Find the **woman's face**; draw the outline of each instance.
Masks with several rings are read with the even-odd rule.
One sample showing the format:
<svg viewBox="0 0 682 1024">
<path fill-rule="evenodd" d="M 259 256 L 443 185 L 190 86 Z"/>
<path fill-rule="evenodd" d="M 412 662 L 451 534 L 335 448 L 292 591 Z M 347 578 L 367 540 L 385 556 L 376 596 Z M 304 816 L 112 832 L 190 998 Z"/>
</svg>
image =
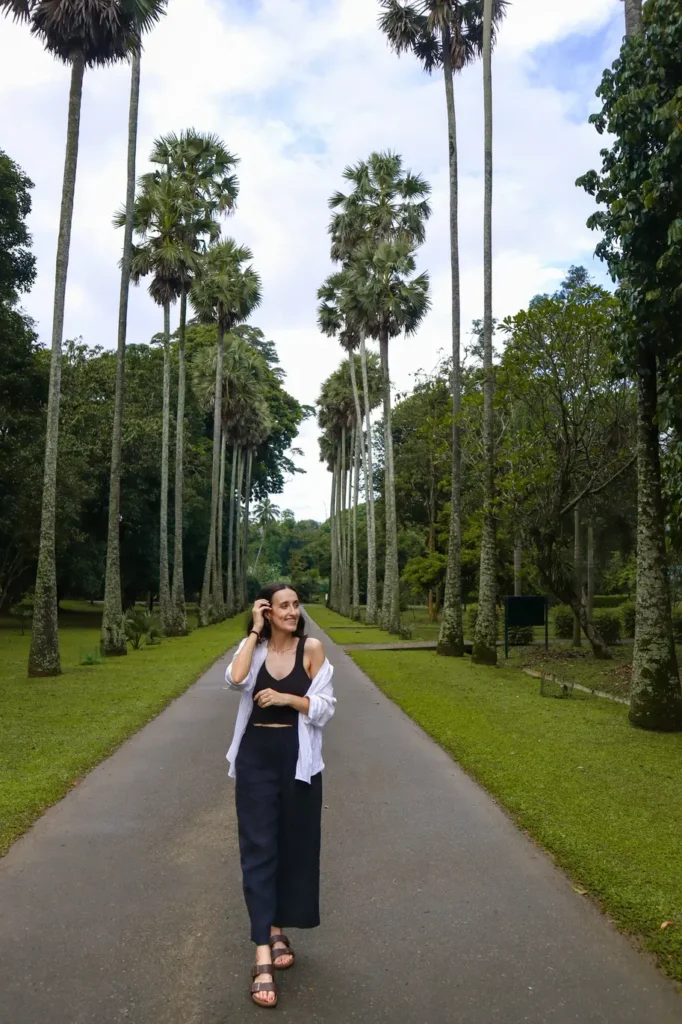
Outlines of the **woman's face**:
<svg viewBox="0 0 682 1024">
<path fill-rule="evenodd" d="M 295 591 L 290 588 L 275 592 L 271 601 L 271 610 L 268 615 L 272 627 L 289 633 L 293 634 L 297 627 L 300 615 L 299 600 Z"/>
</svg>

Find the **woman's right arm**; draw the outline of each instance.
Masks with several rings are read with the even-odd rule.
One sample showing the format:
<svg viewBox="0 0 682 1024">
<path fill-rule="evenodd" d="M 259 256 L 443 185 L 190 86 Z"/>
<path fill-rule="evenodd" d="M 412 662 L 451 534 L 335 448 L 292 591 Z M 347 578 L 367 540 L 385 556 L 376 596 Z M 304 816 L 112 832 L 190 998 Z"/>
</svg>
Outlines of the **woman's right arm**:
<svg viewBox="0 0 682 1024">
<path fill-rule="evenodd" d="M 255 602 L 253 610 L 253 626 L 251 631 L 235 657 L 228 671 L 230 682 L 237 686 L 241 685 L 248 677 L 251 667 L 254 653 L 259 637 L 264 625 L 264 611 L 269 609 L 269 603 L 263 599 Z"/>
</svg>

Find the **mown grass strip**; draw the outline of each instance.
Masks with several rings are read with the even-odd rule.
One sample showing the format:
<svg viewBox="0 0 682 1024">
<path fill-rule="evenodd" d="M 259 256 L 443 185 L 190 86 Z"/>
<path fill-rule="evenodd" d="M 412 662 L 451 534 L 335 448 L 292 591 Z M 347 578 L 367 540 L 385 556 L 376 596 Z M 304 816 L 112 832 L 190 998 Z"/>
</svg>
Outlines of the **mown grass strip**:
<svg viewBox="0 0 682 1024">
<path fill-rule="evenodd" d="M 666 972 L 682 982 L 682 876 L 680 850 L 682 831 L 682 736 L 645 733 L 629 726 L 626 707 L 580 694 L 569 701 L 540 697 L 538 683 L 511 668 L 486 669 L 462 660 L 442 659 L 429 652 L 355 652 L 351 656 L 376 684 L 506 807 L 520 826 L 555 856 L 557 862 L 598 899 L 622 929 L 640 938 Z M 665 921 L 676 923 L 662 931 Z"/>
<path fill-rule="evenodd" d="M 26 670 L 30 638 L 8 630 L 0 630 L 0 856 L 50 806 L 63 797 L 76 780 L 102 761 L 178 696 L 244 634 L 244 615 L 231 620 L 127 655 L 98 665 L 82 665 L 83 656 L 99 647 L 98 628 L 60 629 L 63 675 L 47 679 L 27 679 Z"/>
</svg>

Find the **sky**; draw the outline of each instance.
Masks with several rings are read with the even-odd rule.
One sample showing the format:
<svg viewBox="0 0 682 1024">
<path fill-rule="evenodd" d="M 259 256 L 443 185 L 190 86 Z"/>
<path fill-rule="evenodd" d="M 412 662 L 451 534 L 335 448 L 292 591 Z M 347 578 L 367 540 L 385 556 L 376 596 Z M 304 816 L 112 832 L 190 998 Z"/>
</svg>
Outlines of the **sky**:
<svg viewBox="0 0 682 1024">
<path fill-rule="evenodd" d="M 425 75 L 411 55 L 396 57 L 377 27 L 379 4 L 373 0 L 169 0 L 167 15 L 145 42 L 137 171 L 144 174 L 155 137 L 189 127 L 217 133 L 239 158 L 240 197 L 237 212 L 224 223 L 224 233 L 251 247 L 263 282 L 264 302 L 252 319 L 277 345 L 289 389 L 302 403 L 314 404 L 322 382 L 342 360 L 337 343 L 320 335 L 316 326 L 316 291 L 330 271 L 327 198 L 343 185 L 343 169 L 378 150 L 393 150 L 431 183 L 433 212 L 417 264 L 431 276 L 432 309 L 416 337 L 391 342 L 391 376 L 396 392 L 410 389 L 416 371 L 432 369 L 451 345 L 447 133 L 443 80 Z M 600 138 L 587 119 L 599 104 L 594 95 L 603 71 L 617 55 L 623 32 L 622 0 L 512 0 L 493 59 L 495 139 L 494 240 L 494 315 L 499 318 L 518 312 L 536 293 L 554 290 L 571 264 L 584 264 L 602 281 L 604 269 L 592 259 L 596 238 L 586 227 L 592 200 L 574 185 L 577 176 L 598 165 Z M 86 73 L 64 336 L 115 348 L 122 234 L 112 227 L 112 216 L 124 198 L 130 68 L 122 65 Z M 39 275 L 23 306 L 36 321 L 41 341 L 49 344 L 70 71 L 45 53 L 26 28 L 0 17 L 0 144 L 35 182 L 30 222 Z M 483 123 L 482 68 L 478 63 L 456 79 L 460 173 L 460 231 L 464 344 L 473 320 L 483 315 Z M 319 460 L 316 423 L 308 420 L 295 444 L 305 453 L 296 462 L 306 474 L 293 477 L 274 501 L 302 518 L 326 518 L 330 480 Z M 161 328 L 161 313 L 142 285 L 131 292 L 128 341 L 145 344 Z"/>
</svg>

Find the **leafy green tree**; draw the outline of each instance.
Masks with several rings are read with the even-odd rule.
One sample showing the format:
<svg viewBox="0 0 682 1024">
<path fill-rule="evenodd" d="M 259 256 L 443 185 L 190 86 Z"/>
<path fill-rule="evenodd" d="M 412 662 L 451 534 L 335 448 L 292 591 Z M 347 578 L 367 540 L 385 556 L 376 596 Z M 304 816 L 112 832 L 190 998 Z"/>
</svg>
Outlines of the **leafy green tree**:
<svg viewBox="0 0 682 1024">
<path fill-rule="evenodd" d="M 441 655 L 462 656 L 464 649 L 464 635 L 462 617 L 461 542 L 461 452 L 460 439 L 461 385 L 460 351 L 461 331 L 461 310 L 458 217 L 459 195 L 457 128 L 454 83 L 454 75 L 483 54 L 483 0 L 414 0 L 410 3 L 399 0 L 380 0 L 383 11 L 379 24 L 396 53 L 412 51 L 428 73 L 442 69 L 444 77 L 448 133 L 449 161 L 452 311 L 452 373 L 453 429 L 451 484 L 451 515 L 448 570 L 445 601 L 438 650 Z M 494 0 L 492 13 L 493 32 L 505 13 L 507 0 Z"/>
<path fill-rule="evenodd" d="M 57 675 L 61 673 L 58 638 L 55 533 L 61 356 L 66 286 L 77 165 L 83 78 L 85 69 L 127 59 L 140 48 L 142 35 L 153 26 L 165 10 L 165 0 L 118 0 L 92 0 L 87 5 L 80 0 L 63 0 L 59 5 L 50 0 L 0 0 L 0 10 L 29 25 L 32 33 L 42 41 L 49 53 L 72 67 L 60 223 L 57 248 L 51 361 L 47 421 L 40 543 L 35 594 L 35 612 L 29 659 L 29 676 Z"/>
<path fill-rule="evenodd" d="M 605 73 L 599 91 L 603 110 L 592 118 L 598 131 L 614 141 L 602 151 L 602 172 L 590 172 L 580 181 L 601 207 L 588 223 L 603 233 L 596 251 L 608 264 L 622 309 L 617 344 L 623 359 L 637 381 L 638 399 L 637 456 L 638 474 L 637 607 L 630 719 L 635 726 L 657 730 L 682 730 L 682 694 L 673 636 L 661 483 L 659 420 L 659 379 L 664 390 L 669 367 L 682 357 L 679 326 L 682 309 L 682 180 L 680 150 L 682 112 L 679 85 L 682 68 L 682 13 L 674 0 L 649 0 L 644 9 L 640 32 L 637 5 L 626 6 L 630 36 L 614 66 Z"/>
<path fill-rule="evenodd" d="M 580 278 L 570 278 L 555 296 L 539 296 L 528 307 L 502 325 L 508 341 L 498 374 L 497 418 L 500 437 L 498 516 L 507 513 L 521 530 L 533 555 L 544 587 L 572 608 L 597 657 L 608 658 L 610 654 L 587 610 L 580 587 L 576 587 L 572 548 L 572 521 L 575 508 L 595 501 L 601 493 L 612 500 L 615 485 L 633 467 L 634 397 L 630 383 L 620 375 L 610 347 L 618 307 L 610 293 Z"/>
<path fill-rule="evenodd" d="M 261 532 L 260 541 L 254 567 L 254 572 L 256 571 L 259 563 L 264 542 L 265 542 L 268 529 L 271 525 L 279 520 L 281 514 L 281 510 L 271 502 L 270 498 L 267 497 L 259 503 L 255 510 L 255 518 L 260 528 Z"/>
</svg>

